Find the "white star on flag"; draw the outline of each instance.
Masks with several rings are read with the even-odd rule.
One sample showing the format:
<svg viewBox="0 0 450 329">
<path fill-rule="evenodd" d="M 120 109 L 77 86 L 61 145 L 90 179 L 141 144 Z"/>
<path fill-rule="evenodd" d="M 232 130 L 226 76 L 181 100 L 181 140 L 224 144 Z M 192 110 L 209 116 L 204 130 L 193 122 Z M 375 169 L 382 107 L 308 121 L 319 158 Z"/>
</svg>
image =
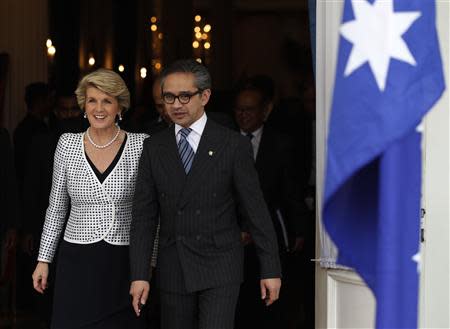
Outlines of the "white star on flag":
<svg viewBox="0 0 450 329">
<path fill-rule="evenodd" d="M 415 262 L 417 263 L 417 272 L 420 273 L 421 267 L 421 257 L 420 252 L 419 252 L 414 255 L 413 255 L 411 259 Z"/>
<path fill-rule="evenodd" d="M 366 62 L 368 62 L 376 80 L 378 86 L 381 91 L 384 91 L 387 78 L 390 59 L 393 58 L 410 64 L 415 66 L 416 62 L 407 45 L 402 36 L 421 15 L 419 11 L 403 12 L 394 12 L 393 5 L 393 0 L 378 0 L 372 5 L 365 0 L 352 0 L 352 4 L 355 20 L 347 22 L 341 25 L 340 30 L 342 36 L 353 44 L 353 47 L 345 69 L 344 75 L 348 76 Z"/>
</svg>

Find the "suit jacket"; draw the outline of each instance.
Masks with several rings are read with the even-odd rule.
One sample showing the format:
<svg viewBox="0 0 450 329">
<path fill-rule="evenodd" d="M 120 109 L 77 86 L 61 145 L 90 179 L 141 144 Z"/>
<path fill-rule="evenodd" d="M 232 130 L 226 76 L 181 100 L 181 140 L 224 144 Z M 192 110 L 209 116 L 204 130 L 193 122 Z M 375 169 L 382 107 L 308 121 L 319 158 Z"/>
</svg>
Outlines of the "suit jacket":
<svg viewBox="0 0 450 329">
<path fill-rule="evenodd" d="M 18 219 L 19 221 L 18 210 L 18 193 L 14 168 L 13 153 L 8 132 L 5 128 L 0 128 L 0 153 L 2 158 L 0 162 L 0 186 L 3 186 L 0 190 L 0 209 L 2 209 L 2 214 L 0 217 L 0 240 L 4 231 L 10 228 L 16 228 L 19 226 Z"/>
<path fill-rule="evenodd" d="M 36 136 L 31 143 L 29 155 L 24 174 L 24 189 L 22 202 L 25 206 L 23 210 L 23 228 L 27 233 L 31 233 L 36 240 L 39 241 L 39 237 L 42 231 L 46 210 L 49 204 L 49 197 L 52 183 L 53 163 L 53 159 L 59 137 L 53 133 L 45 133 Z"/>
<path fill-rule="evenodd" d="M 219 125 L 208 119 L 189 173 L 185 174 L 179 155 L 173 126 L 145 141 L 140 163 L 133 208 L 133 217 L 130 236 L 131 280 L 148 280 L 149 262 L 159 216 L 160 214 L 160 236 L 157 273 L 160 279 L 160 288 L 167 291 L 182 292 L 191 292 L 224 285 L 241 283 L 243 276 L 243 248 L 240 241 L 240 231 L 237 218 L 237 203 L 241 204 L 247 211 L 252 235 L 257 246 L 262 278 L 280 277 L 280 265 L 277 245 L 272 223 L 260 189 L 252 155 L 251 145 L 247 139 L 239 134 Z"/>
<path fill-rule="evenodd" d="M 28 113 L 26 117 L 20 122 L 15 130 L 13 135 L 14 147 L 15 158 L 16 174 L 19 180 L 19 193 L 22 193 L 23 185 L 23 178 L 26 165 L 31 142 L 36 135 L 43 133 L 48 132 L 48 127 L 44 121 L 35 117 L 32 114 Z"/>
<path fill-rule="evenodd" d="M 40 244 L 38 261 L 52 262 L 60 235 L 63 229 L 70 201 L 70 213 L 64 233 L 64 240 L 74 243 L 83 244 L 94 243 L 103 240 L 111 244 L 120 245 L 129 245 L 129 231 L 131 220 L 132 203 L 137 172 L 137 166 L 142 149 L 143 141 L 148 135 L 128 133 L 125 147 L 119 161 L 103 183 L 99 181 L 87 160 L 84 149 L 83 139 L 84 133 L 73 134 L 65 133 L 60 138 L 55 153 L 53 177 L 51 192 Z"/>
<path fill-rule="evenodd" d="M 33 235 L 35 243 L 39 246 L 39 239 L 42 229 L 44 223 L 46 210 L 49 204 L 49 197 L 52 185 L 53 161 L 56 148 L 59 138 L 62 134 L 67 132 L 76 133 L 84 131 L 88 128 L 84 126 L 86 120 L 79 118 L 74 118 L 55 121 L 55 127 L 49 132 L 40 134 L 35 136 L 31 143 L 25 167 L 24 178 L 24 188 L 22 201 L 25 206 L 22 215 L 22 222 L 24 231 Z"/>
<path fill-rule="evenodd" d="M 151 136 L 166 129 L 169 125 L 168 123 L 159 117 L 156 119 L 154 119 L 150 121 L 144 122 L 142 125 L 142 132 L 147 134 Z"/>
<path fill-rule="evenodd" d="M 302 190 L 298 179 L 296 179 L 296 170 L 294 160 L 294 151 L 290 138 L 269 127 L 264 126 L 256 159 L 256 167 L 264 197 L 269 209 L 277 235 L 280 248 L 286 244 L 283 229 L 287 235 L 288 242 L 292 242 L 292 239 L 304 235 L 304 217 L 306 212 L 306 208 L 302 198 Z M 280 217 L 283 222 L 284 228 L 280 222 Z"/>
</svg>

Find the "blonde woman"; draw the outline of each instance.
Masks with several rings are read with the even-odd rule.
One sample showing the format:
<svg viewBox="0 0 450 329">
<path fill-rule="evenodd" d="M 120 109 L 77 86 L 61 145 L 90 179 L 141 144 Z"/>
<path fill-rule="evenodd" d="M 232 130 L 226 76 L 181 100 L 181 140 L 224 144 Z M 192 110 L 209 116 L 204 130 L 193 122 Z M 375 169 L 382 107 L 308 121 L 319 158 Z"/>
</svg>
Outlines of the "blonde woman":
<svg viewBox="0 0 450 329">
<path fill-rule="evenodd" d="M 62 134 L 55 153 L 52 189 L 42 234 L 37 266 L 33 274 L 33 286 L 39 292 L 43 294 L 48 285 L 49 265 L 54 259 L 58 245 L 58 260 L 56 265 L 55 292 L 52 319 L 52 328 L 62 329 L 75 328 L 109 328 L 142 328 L 146 324 L 135 316 L 130 305 L 129 288 L 129 263 L 128 248 L 132 206 L 138 162 L 140 157 L 144 139 L 149 135 L 128 133 L 120 129 L 118 124 L 124 111 L 129 107 L 130 99 L 129 91 L 121 77 L 115 72 L 104 69 L 100 69 L 87 75 L 80 81 L 76 90 L 77 101 L 89 123 L 89 127 L 84 133 L 74 134 Z M 59 239 L 62 232 L 64 239 Z"/>
</svg>

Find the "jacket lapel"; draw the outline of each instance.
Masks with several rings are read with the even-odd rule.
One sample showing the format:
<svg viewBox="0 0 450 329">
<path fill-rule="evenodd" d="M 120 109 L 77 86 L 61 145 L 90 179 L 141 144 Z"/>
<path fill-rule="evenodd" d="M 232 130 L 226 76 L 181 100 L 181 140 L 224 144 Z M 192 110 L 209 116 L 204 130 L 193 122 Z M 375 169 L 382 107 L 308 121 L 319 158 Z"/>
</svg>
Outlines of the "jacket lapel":
<svg viewBox="0 0 450 329">
<path fill-rule="evenodd" d="M 270 136 L 267 136 L 271 133 L 268 129 L 264 128 L 262 132 L 261 138 L 256 158 L 255 163 L 256 168 L 261 169 L 262 164 L 267 163 L 268 159 L 267 158 L 268 154 L 271 154 L 270 150 L 272 146 L 270 144 Z"/>
<path fill-rule="evenodd" d="M 196 189 L 202 185 L 201 181 L 207 177 L 207 173 L 214 165 L 214 164 L 218 159 L 221 151 L 226 143 L 223 135 L 216 128 L 214 123 L 208 120 L 200 140 L 199 146 L 195 155 L 191 169 L 189 173 L 186 177 L 186 182 L 179 203 L 179 207 L 184 207 L 189 200 L 189 197 L 193 195 Z M 181 165 L 181 161 L 179 158 L 179 162 Z"/>
<path fill-rule="evenodd" d="M 167 171 L 165 173 L 168 177 L 172 177 L 171 181 L 180 186 L 180 190 L 182 189 L 185 183 L 186 179 L 186 175 L 179 155 L 178 148 L 176 141 L 174 129 L 175 126 L 173 125 L 160 134 L 166 134 L 161 140 L 158 155 L 163 168 Z"/>
</svg>

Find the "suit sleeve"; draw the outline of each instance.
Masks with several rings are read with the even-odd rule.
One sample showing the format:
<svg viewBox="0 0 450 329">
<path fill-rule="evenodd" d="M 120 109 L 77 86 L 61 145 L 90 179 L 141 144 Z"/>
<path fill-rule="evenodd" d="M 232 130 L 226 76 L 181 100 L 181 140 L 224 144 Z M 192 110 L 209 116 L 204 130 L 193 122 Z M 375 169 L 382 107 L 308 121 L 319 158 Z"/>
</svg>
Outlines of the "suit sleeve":
<svg viewBox="0 0 450 329">
<path fill-rule="evenodd" d="M 0 235 L 2 232 L 2 225 L 6 229 L 15 228 L 19 228 L 18 201 L 18 192 L 14 164 L 14 158 L 8 133 L 4 128 L 0 132 L 0 149 L 3 154 L 4 158 L 3 162 L 0 166 L 0 179 L 4 187 L 0 193 L 0 204 L 4 207 L 5 211 L 4 223 L 0 222 Z"/>
<path fill-rule="evenodd" d="M 39 207 L 40 198 L 37 198 L 38 194 L 42 192 L 40 188 L 43 184 L 42 180 L 44 175 L 41 173 L 42 153 L 43 151 L 41 147 L 42 143 L 42 140 L 37 137 L 31 142 L 31 146 L 28 155 L 28 160 L 25 166 L 24 177 L 23 202 L 27 205 L 23 211 L 22 228 L 24 232 L 29 233 L 39 232 L 42 228 L 42 218 L 36 217 L 40 214 Z M 40 237 L 33 237 L 37 239 Z"/>
<path fill-rule="evenodd" d="M 38 261 L 52 262 L 62 230 L 64 226 L 69 204 L 69 198 L 67 186 L 67 178 L 65 154 L 65 149 L 69 146 L 65 134 L 60 137 L 55 153 L 54 162 L 52 186 L 49 201 L 49 205 L 47 209 L 39 251 Z"/>
<path fill-rule="evenodd" d="M 159 205 L 158 207 L 157 195 L 150 162 L 150 139 L 146 139 L 144 143 L 143 151 L 140 159 L 137 179 L 133 203 L 132 219 L 130 233 L 130 259 L 131 281 L 140 280 L 148 281 L 150 277 L 151 259 L 158 221 Z"/>
<path fill-rule="evenodd" d="M 248 140 L 243 137 L 239 136 L 238 144 L 234 160 L 234 166 L 233 173 L 234 185 L 238 198 L 240 206 L 248 218 L 248 225 L 250 232 L 255 244 L 260 264 L 260 274 L 262 279 L 281 277 L 281 269 L 277 242 L 275 233 L 269 212 L 265 203 L 254 164 L 252 148 Z"/>
<path fill-rule="evenodd" d="M 284 152 L 284 161 L 282 181 L 282 187 L 283 195 L 282 199 L 284 202 L 284 208 L 286 212 L 287 224 L 290 232 L 297 237 L 304 236 L 305 232 L 305 223 L 308 212 L 306 205 L 303 200 L 302 186 L 301 186 L 296 174 L 295 162 L 293 156 L 294 150 L 289 140 L 285 140 L 283 144 L 285 145 Z"/>
</svg>

